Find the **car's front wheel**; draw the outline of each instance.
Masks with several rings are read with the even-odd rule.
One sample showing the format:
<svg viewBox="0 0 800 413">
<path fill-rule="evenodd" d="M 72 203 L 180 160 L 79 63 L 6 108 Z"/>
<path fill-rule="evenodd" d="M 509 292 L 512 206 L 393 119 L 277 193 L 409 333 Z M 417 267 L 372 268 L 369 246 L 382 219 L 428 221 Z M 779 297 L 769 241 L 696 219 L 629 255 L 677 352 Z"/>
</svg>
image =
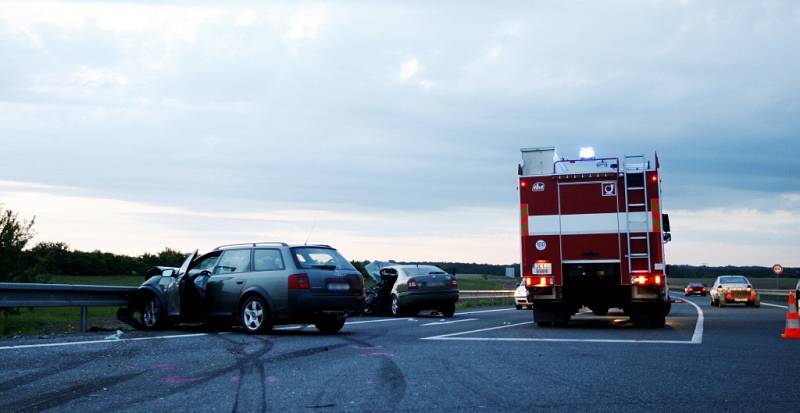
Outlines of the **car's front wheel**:
<svg viewBox="0 0 800 413">
<path fill-rule="evenodd" d="M 244 302 L 241 308 L 240 317 L 242 324 L 246 332 L 250 334 L 262 334 L 272 329 L 272 322 L 269 316 L 269 312 L 265 302 L 261 297 L 255 296 L 249 296 Z"/>
<path fill-rule="evenodd" d="M 154 330 L 163 327 L 165 323 L 165 316 L 163 313 L 159 300 L 152 294 L 149 293 L 140 311 L 140 322 L 144 330 Z"/>
<path fill-rule="evenodd" d="M 334 334 L 340 331 L 343 327 L 346 321 L 344 317 L 339 318 L 335 315 L 322 315 L 315 323 L 316 328 L 323 334 Z"/>
</svg>

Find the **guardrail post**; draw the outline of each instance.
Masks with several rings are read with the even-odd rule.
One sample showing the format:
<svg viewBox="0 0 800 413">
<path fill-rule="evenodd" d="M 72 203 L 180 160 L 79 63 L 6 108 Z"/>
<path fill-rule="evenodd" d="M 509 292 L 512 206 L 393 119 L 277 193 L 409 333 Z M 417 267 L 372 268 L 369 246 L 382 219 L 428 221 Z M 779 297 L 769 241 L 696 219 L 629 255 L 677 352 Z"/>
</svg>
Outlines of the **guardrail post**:
<svg viewBox="0 0 800 413">
<path fill-rule="evenodd" d="M 88 307 L 86 306 L 81 306 L 80 309 L 80 330 L 83 334 L 87 331 L 88 327 Z"/>
</svg>

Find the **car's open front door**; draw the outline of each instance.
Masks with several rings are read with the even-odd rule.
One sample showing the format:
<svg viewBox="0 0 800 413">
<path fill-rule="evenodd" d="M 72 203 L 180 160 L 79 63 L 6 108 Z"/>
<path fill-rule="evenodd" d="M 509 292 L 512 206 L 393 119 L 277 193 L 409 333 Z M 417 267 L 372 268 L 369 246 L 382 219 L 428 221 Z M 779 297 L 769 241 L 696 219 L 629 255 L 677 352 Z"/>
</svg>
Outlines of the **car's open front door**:
<svg viewBox="0 0 800 413">
<path fill-rule="evenodd" d="M 188 277 L 188 270 L 191 263 L 197 256 L 198 251 L 196 250 L 191 254 L 189 254 L 181 266 L 174 282 L 167 287 L 165 291 L 167 311 L 170 316 L 177 316 L 181 315 L 181 291 L 180 286 Z"/>
</svg>

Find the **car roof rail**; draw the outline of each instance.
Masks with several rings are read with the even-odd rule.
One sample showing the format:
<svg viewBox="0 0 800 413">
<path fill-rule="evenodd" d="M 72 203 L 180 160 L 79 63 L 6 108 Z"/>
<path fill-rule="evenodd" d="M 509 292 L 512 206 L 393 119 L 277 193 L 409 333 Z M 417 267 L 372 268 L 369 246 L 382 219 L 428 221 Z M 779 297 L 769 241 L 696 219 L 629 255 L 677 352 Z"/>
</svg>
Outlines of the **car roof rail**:
<svg viewBox="0 0 800 413">
<path fill-rule="evenodd" d="M 259 245 L 273 245 L 288 246 L 288 244 L 284 242 L 252 242 L 250 243 L 243 243 L 227 244 L 216 247 L 214 250 L 215 251 L 228 248 L 246 246 L 251 247 L 255 247 Z"/>
<path fill-rule="evenodd" d="M 307 247 L 312 247 L 329 248 L 333 250 L 337 249 L 335 248 L 334 248 L 327 244 L 299 244 L 297 245 L 292 245 L 292 248 Z"/>
</svg>

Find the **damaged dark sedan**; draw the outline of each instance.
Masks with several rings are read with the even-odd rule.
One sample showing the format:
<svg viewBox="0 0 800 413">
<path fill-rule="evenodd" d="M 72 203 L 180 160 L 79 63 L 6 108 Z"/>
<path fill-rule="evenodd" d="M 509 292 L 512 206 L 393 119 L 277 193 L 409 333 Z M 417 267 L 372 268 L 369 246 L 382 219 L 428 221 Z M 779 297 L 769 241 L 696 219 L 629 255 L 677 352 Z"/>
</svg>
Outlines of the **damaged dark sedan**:
<svg viewBox="0 0 800 413">
<path fill-rule="evenodd" d="M 396 317 L 405 316 L 414 316 L 423 310 L 433 310 L 440 313 L 445 317 L 452 317 L 455 312 L 455 306 L 459 296 L 458 285 L 455 275 L 450 274 L 438 267 L 430 265 L 403 265 L 381 262 L 373 262 L 366 266 L 368 274 L 376 281 L 376 285 L 367 291 L 367 299 L 366 314 L 380 314 L 387 313 Z"/>
<path fill-rule="evenodd" d="M 247 333 L 265 333 L 278 324 L 314 324 L 322 333 L 336 333 L 343 327 L 347 316 L 362 312 L 365 301 L 363 276 L 335 249 L 326 245 L 301 245 L 291 246 L 285 243 L 249 243 L 221 246 L 199 257 L 196 251 L 190 254 L 179 269 L 163 268 L 160 274 L 151 275 L 140 287 L 133 307 L 122 311 L 121 317 L 145 329 L 163 328 L 171 324 L 204 322 L 240 325 Z"/>
</svg>

